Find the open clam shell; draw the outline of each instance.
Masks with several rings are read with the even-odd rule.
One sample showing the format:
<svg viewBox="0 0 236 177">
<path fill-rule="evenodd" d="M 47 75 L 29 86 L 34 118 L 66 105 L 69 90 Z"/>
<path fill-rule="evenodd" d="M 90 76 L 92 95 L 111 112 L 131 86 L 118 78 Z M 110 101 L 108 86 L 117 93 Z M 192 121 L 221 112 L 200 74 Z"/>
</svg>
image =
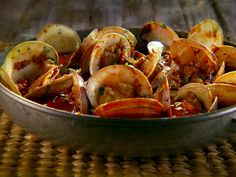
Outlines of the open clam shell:
<svg viewBox="0 0 236 177">
<path fill-rule="evenodd" d="M 66 102 L 64 103 L 68 106 L 69 105 L 75 109 L 76 109 L 76 113 L 82 113 L 84 114 L 88 112 L 88 99 L 87 97 L 85 85 L 83 80 L 81 76 L 74 70 L 69 70 L 67 74 L 63 74 L 58 71 L 62 68 L 57 67 L 52 67 L 48 72 L 43 75 L 37 80 L 36 80 L 34 84 L 30 89 L 29 93 L 25 95 L 26 98 L 34 100 L 42 99 L 42 98 L 46 100 L 49 99 L 49 100 L 63 93 L 63 95 L 67 94 L 69 98 L 65 98 L 60 102 Z M 56 106 L 56 108 L 64 110 L 64 109 L 65 108 L 61 107 L 59 102 L 57 106 L 56 103 L 52 105 Z"/>
<path fill-rule="evenodd" d="M 202 21 L 194 26 L 195 27 L 192 27 L 188 35 L 188 38 L 199 42 L 200 43 L 206 46 L 210 49 L 214 49 L 215 47 L 223 44 L 223 33 L 221 28 L 217 22 L 215 20 L 211 19 L 207 19 L 203 21 Z"/>
<path fill-rule="evenodd" d="M 89 79 L 87 83 L 87 94 L 90 102 L 94 108 L 101 104 L 119 99 L 134 97 L 152 97 L 152 88 L 149 82 L 144 74 L 139 70 L 129 66 L 121 65 L 112 65 L 103 68 L 92 75 Z"/>
<path fill-rule="evenodd" d="M 164 24 L 160 22 L 148 22 L 150 23 L 146 23 L 142 28 L 139 36 L 140 36 L 141 39 L 147 41 L 147 42 L 154 41 L 159 41 L 164 44 L 164 45 L 169 46 L 171 45 L 173 41 L 179 39 L 178 35 L 169 27 Z"/>
<path fill-rule="evenodd" d="M 211 92 L 214 97 L 218 97 L 218 102 L 223 105 L 228 106 L 236 104 L 236 94 L 235 96 L 236 90 L 236 86 L 231 84 L 219 83 L 213 83 L 206 86 L 211 90 Z"/>
<path fill-rule="evenodd" d="M 43 42 L 37 41 L 29 41 L 21 43 L 13 48 L 8 54 L 1 68 L 1 69 L 5 71 L 0 72 L 4 75 L 8 77 L 1 77 L 10 88 L 16 88 L 12 90 L 19 94 L 20 91 L 18 89 L 16 85 L 14 86 L 19 81 L 23 80 L 27 80 L 32 81 L 36 79 L 48 70 L 53 64 L 57 64 L 58 62 L 58 55 L 56 50 L 51 46 Z"/>
<path fill-rule="evenodd" d="M 49 44 L 55 48 L 58 52 L 59 53 L 68 53 L 75 52 L 79 47 L 81 43 L 81 41 L 79 35 L 72 29 L 66 26 L 59 24 L 49 24 L 41 29 L 41 30 L 37 35 L 37 39 L 38 41 L 42 41 Z"/>
<path fill-rule="evenodd" d="M 191 67 L 192 62 L 193 64 L 193 69 L 196 68 L 200 69 L 200 71 L 207 75 L 209 75 L 216 69 L 217 65 L 217 60 L 214 54 L 206 47 L 198 42 L 195 41 L 190 39 L 180 38 L 182 39 L 176 40 L 174 41 L 170 47 L 170 52 L 171 56 L 175 62 L 179 65 L 188 65 Z M 195 71 L 193 70 L 187 70 L 191 73 Z M 189 74 L 190 73 L 185 73 L 185 74 Z"/>
<path fill-rule="evenodd" d="M 145 77 L 146 75 L 148 79 L 151 78 L 156 69 L 157 65 L 160 61 L 161 60 L 161 56 L 160 54 L 156 55 L 158 54 L 150 54 L 146 56 L 143 62 L 138 68 L 140 70 L 144 73 Z"/>
<path fill-rule="evenodd" d="M 217 59 L 219 62 L 223 62 L 224 60 L 226 68 L 227 67 L 230 67 L 236 69 L 236 48 L 232 46 L 225 45 L 222 45 L 218 46 L 214 49 L 214 53 L 217 58 Z"/>
<path fill-rule="evenodd" d="M 228 72 L 216 78 L 217 79 L 213 82 L 218 83 L 224 83 L 229 84 L 236 85 L 236 71 L 230 71 L 232 72 Z"/>
<path fill-rule="evenodd" d="M 126 38 L 122 35 L 117 33 L 109 33 L 104 35 L 103 35 L 101 39 L 97 42 L 92 51 L 91 56 L 89 67 L 90 72 L 91 76 L 93 74 L 100 69 L 106 66 L 114 64 L 125 64 L 128 60 L 131 55 L 131 48 L 130 44 Z"/>
<path fill-rule="evenodd" d="M 171 116 L 170 108 L 171 104 L 170 92 L 169 83 L 167 77 L 163 77 L 165 78 L 163 79 L 155 93 L 154 92 L 153 98 L 159 101 L 163 104 L 163 109 L 168 112 L 169 116 Z"/>
<path fill-rule="evenodd" d="M 99 39 L 103 38 L 101 37 L 109 33 L 116 33 L 120 34 L 126 38 L 129 42 L 131 47 L 134 48 L 135 48 L 136 44 L 137 44 L 137 40 L 135 36 L 128 30 L 124 28 L 116 26 L 107 26 L 99 30 L 97 38 Z"/>
<path fill-rule="evenodd" d="M 160 117 L 163 111 L 163 105 L 158 101 L 154 99 L 148 98 L 125 98 L 127 99 L 122 99 L 103 104 L 99 105 L 94 111 L 93 114 L 98 116 L 105 117 L 114 117 L 131 118 L 135 118 L 156 117 Z"/>
<path fill-rule="evenodd" d="M 208 110 L 209 110 L 212 105 L 213 101 L 213 99 L 211 91 L 206 85 L 198 83 L 190 83 L 185 85 L 179 89 L 176 96 L 175 97 L 176 100 L 180 98 L 185 98 L 188 94 L 190 92 L 194 93 L 197 98 L 203 103 L 207 111 Z"/>
</svg>

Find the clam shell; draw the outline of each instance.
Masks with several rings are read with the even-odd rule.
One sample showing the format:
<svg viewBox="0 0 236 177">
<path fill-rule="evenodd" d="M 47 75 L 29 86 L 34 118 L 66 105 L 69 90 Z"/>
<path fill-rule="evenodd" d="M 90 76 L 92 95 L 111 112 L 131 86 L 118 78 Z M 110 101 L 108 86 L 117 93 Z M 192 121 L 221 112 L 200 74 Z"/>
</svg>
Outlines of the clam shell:
<svg viewBox="0 0 236 177">
<path fill-rule="evenodd" d="M 91 54 L 90 62 L 89 67 L 90 73 L 91 75 L 103 67 L 116 63 L 120 64 L 121 63 L 123 64 L 128 61 L 128 60 L 131 55 L 131 48 L 130 44 L 126 38 L 122 35 L 117 33 L 110 33 L 103 35 L 101 39 L 95 45 Z M 110 57 L 110 54 L 107 54 L 106 51 L 108 49 L 112 51 L 108 51 L 113 55 L 115 55 L 114 57 Z M 120 53 L 116 54 L 114 50 L 120 50 Z"/>
<path fill-rule="evenodd" d="M 98 100 L 107 96 L 102 93 L 101 92 L 101 88 L 104 92 L 104 87 L 108 87 L 112 89 L 111 96 L 113 93 L 113 95 L 110 101 L 117 99 L 114 94 L 114 92 L 117 93 L 123 92 L 119 98 L 136 97 L 151 97 L 152 95 L 152 88 L 149 82 L 144 74 L 140 71 L 139 70 L 129 66 L 121 65 L 112 65 L 103 68 L 92 75 L 89 79 L 87 83 L 87 94 L 90 101 L 93 107 L 96 107 L 103 102 Z"/>
<path fill-rule="evenodd" d="M 160 62 L 161 56 L 160 54 L 150 54 L 146 56 L 145 59 L 142 64 L 138 69 L 141 70 L 148 79 L 151 77 L 152 77 L 152 75 L 155 71 L 157 64 Z"/>
<path fill-rule="evenodd" d="M 51 46 L 43 42 L 37 41 L 28 41 L 19 44 L 12 49 L 7 55 L 3 64 L 1 68 L 3 70 L 5 70 L 1 73 L 6 76 L 1 78 L 7 83 L 11 85 L 10 88 L 14 88 L 13 87 L 17 88 L 17 86 L 13 86 L 13 82 L 15 85 L 19 80 L 23 80 L 26 79 L 31 81 L 36 79 L 50 68 L 52 64 L 57 64 L 58 62 L 58 55 L 56 50 Z M 13 91 L 19 94 L 19 90 L 13 89 Z M 11 79 L 11 81 L 8 80 Z"/>
<path fill-rule="evenodd" d="M 217 80 L 213 81 L 216 83 L 223 83 L 236 85 L 236 71 L 230 71 L 232 72 L 228 72 L 222 75 L 215 79 Z"/>
<path fill-rule="evenodd" d="M 179 65 L 188 65 L 193 62 L 195 66 L 193 67 L 197 67 L 199 68 L 203 71 L 205 71 L 205 73 L 210 74 L 216 69 L 217 64 L 217 60 L 215 56 L 208 48 L 193 40 L 189 39 L 182 38 L 174 41 L 170 47 L 170 50 L 171 56 L 175 62 Z"/>
<path fill-rule="evenodd" d="M 200 43 L 204 45 L 210 49 L 214 49 L 215 47 L 223 44 L 223 33 L 221 28 L 217 22 L 215 20 L 211 19 L 207 19 L 203 21 L 202 21 L 194 26 L 195 27 L 192 27 L 188 35 L 188 38 L 199 42 Z"/>
<path fill-rule="evenodd" d="M 148 42 L 153 41 L 159 41 L 165 45 L 170 46 L 174 40 L 175 40 L 179 39 L 178 35 L 169 27 L 164 24 L 160 22 L 147 22 L 142 28 L 140 34 L 140 38 Z"/>
<path fill-rule="evenodd" d="M 191 92 L 195 94 L 198 99 L 202 102 L 207 110 L 209 110 L 212 105 L 213 99 L 211 91 L 206 85 L 198 83 L 189 83 L 180 88 L 179 89 L 176 96 L 175 95 L 175 99 L 181 98 L 185 98 L 189 92 Z"/>
<path fill-rule="evenodd" d="M 232 46 L 225 45 L 221 45 L 221 46 L 216 47 L 214 51 L 214 53 L 216 57 L 219 62 L 223 62 L 224 61 L 226 66 L 228 67 L 232 67 L 232 68 L 236 69 L 236 48 Z"/>
<path fill-rule="evenodd" d="M 162 104 L 158 101 L 154 99 L 148 98 L 125 98 L 127 99 L 123 99 L 114 101 L 100 105 L 94 110 L 93 114 L 99 116 L 104 117 L 108 117 L 113 118 L 111 117 L 130 118 L 134 118 L 136 119 L 149 117 L 161 117 L 161 113 L 163 112 L 163 108 Z"/>
<path fill-rule="evenodd" d="M 222 104 L 222 105 L 229 106 L 235 104 L 236 104 L 236 86 L 234 85 L 222 83 L 213 83 L 206 86 L 210 89 L 210 90 L 212 94 L 214 97 L 218 97 L 218 102 Z"/>
<path fill-rule="evenodd" d="M 165 51 L 165 47 L 161 42 L 157 41 L 150 41 L 147 45 L 148 52 L 151 53 L 158 54 L 162 54 L 163 51 Z"/>
<path fill-rule="evenodd" d="M 47 43 L 54 47 L 58 52 L 59 53 L 68 53 L 75 52 L 79 47 L 81 43 L 81 41 L 79 35 L 72 29 L 66 26 L 59 24 L 49 24 L 41 29 L 41 30 L 37 35 L 37 40 L 40 41 Z"/>
<path fill-rule="evenodd" d="M 157 90 L 156 91 L 153 96 L 153 98 L 161 102 L 163 105 L 164 110 L 170 113 L 171 100 L 170 96 L 170 92 L 169 83 L 167 77 L 164 77 L 164 78 L 161 83 Z M 169 116 L 171 116 L 170 114 Z"/>
<path fill-rule="evenodd" d="M 97 38 L 100 40 L 102 37 L 103 36 L 109 33 L 117 33 L 123 35 L 129 42 L 132 48 L 136 48 L 135 47 L 137 43 L 137 40 L 135 36 L 128 30 L 124 28 L 116 26 L 107 26 L 99 30 Z"/>
</svg>

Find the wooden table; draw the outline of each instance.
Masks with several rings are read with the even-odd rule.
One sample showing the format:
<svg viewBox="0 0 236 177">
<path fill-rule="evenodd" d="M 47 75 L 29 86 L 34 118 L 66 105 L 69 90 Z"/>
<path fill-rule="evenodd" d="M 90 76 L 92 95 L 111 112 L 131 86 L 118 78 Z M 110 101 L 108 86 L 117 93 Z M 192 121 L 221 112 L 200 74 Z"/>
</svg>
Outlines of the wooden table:
<svg viewBox="0 0 236 177">
<path fill-rule="evenodd" d="M 183 30 L 187 31 L 190 27 L 198 22 L 207 18 L 215 19 L 221 26 L 223 30 L 225 38 L 236 42 L 236 20 L 235 22 L 236 13 L 235 9 L 236 5 L 236 0 L 150 0 L 20 0 L 0 0 L 0 41 L 20 41 L 35 35 L 41 27 L 49 23 L 61 23 L 69 26 L 76 30 L 87 29 L 91 29 L 108 25 L 117 25 L 125 27 L 141 27 L 145 22 L 152 21 L 160 21 L 176 30 Z"/>
</svg>

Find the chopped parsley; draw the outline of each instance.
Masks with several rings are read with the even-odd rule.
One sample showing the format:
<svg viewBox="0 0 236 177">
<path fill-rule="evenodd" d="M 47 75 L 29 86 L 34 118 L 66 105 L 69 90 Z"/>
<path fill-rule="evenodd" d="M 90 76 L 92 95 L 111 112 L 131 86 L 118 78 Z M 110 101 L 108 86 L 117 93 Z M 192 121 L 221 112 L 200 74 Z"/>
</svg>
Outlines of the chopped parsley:
<svg viewBox="0 0 236 177">
<path fill-rule="evenodd" d="M 105 90 L 105 88 L 104 87 L 100 87 L 99 90 L 99 92 L 102 96 L 104 94 Z"/>
<path fill-rule="evenodd" d="M 52 62 L 54 65 L 56 62 L 55 58 L 48 57 L 48 60 Z"/>
<path fill-rule="evenodd" d="M 165 24 L 161 23 L 160 22 L 160 26 L 164 29 L 168 28 L 167 27 Z"/>
</svg>

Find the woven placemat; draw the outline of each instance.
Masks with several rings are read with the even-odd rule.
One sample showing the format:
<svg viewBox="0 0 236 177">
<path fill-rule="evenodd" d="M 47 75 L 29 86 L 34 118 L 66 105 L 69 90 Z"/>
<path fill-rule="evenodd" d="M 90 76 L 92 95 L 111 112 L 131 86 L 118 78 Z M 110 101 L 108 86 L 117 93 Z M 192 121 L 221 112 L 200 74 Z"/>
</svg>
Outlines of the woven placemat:
<svg viewBox="0 0 236 177">
<path fill-rule="evenodd" d="M 187 155 L 182 154 L 169 157 L 168 156 L 151 158 L 145 158 L 105 157 L 93 155 L 85 155 L 78 150 L 76 151 L 69 150 L 64 147 L 55 146 L 48 141 L 44 141 L 31 134 L 26 132 L 21 128 L 12 122 L 4 112 L 0 116 L 0 176 L 7 177 L 19 176 L 24 177 L 33 176 L 40 176 L 45 177 L 49 176 L 68 177 L 106 177 L 118 177 L 122 176 L 129 177 L 225 177 L 227 176 L 232 177 L 236 176 L 236 134 L 216 145 L 211 145 L 205 150 L 200 149 Z"/>
</svg>

